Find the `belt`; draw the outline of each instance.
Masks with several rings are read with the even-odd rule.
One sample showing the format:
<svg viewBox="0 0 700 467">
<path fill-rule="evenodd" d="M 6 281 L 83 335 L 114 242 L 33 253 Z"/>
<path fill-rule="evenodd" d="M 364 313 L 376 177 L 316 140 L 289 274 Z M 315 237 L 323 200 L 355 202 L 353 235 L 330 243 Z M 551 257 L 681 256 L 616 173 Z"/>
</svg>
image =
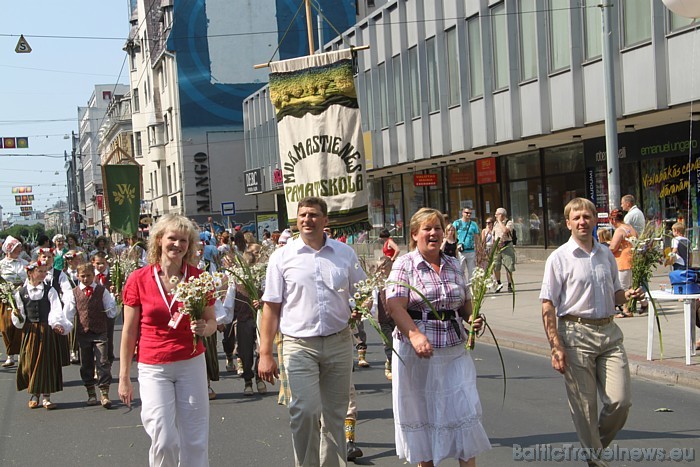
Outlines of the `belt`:
<svg viewBox="0 0 700 467">
<path fill-rule="evenodd" d="M 348 325 L 341 330 L 335 333 L 329 334 L 330 335 L 319 336 L 324 338 L 336 336 L 341 334 L 347 330 L 348 329 Z"/>
<path fill-rule="evenodd" d="M 436 316 L 431 310 L 427 315 L 426 319 L 429 321 L 444 321 L 442 322 L 450 321 L 453 329 L 458 337 L 461 336 L 461 331 L 457 319 L 459 315 L 456 311 L 452 310 L 437 310 L 437 314 L 441 317 Z M 423 320 L 422 311 L 418 310 L 414 310 L 408 309 L 408 313 L 411 318 L 415 320 Z"/>
<path fill-rule="evenodd" d="M 581 324 L 599 326 L 610 324 L 613 320 L 613 317 L 609 317 L 597 319 L 593 319 L 580 317 L 566 314 L 568 315 L 561 316 L 559 319 L 566 321 L 575 322 Z"/>
<path fill-rule="evenodd" d="M 337 336 L 345 332 L 349 329 L 348 325 L 341 330 L 337 332 L 326 335 L 320 336 L 305 336 L 301 337 L 288 335 L 286 334 L 282 336 L 285 337 L 292 339 L 302 339 L 323 338 L 327 338 Z"/>
<path fill-rule="evenodd" d="M 442 321 L 448 321 L 456 317 L 457 313 L 453 310 L 437 310 L 437 314 L 443 318 L 437 317 L 431 310 L 427 314 L 427 320 Z M 423 314 L 421 310 L 407 309 L 408 313 L 411 318 L 415 320 L 423 320 Z"/>
</svg>

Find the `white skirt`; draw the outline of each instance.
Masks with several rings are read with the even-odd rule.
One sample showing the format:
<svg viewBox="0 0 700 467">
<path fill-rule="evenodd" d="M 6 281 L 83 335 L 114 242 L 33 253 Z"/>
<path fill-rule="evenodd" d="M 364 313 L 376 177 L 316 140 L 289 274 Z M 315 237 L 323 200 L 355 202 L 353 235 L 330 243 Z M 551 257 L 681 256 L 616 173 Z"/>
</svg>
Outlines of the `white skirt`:
<svg viewBox="0 0 700 467">
<path fill-rule="evenodd" d="M 401 357 L 402 361 L 394 354 L 392 358 L 392 382 L 396 448 L 399 457 L 413 464 L 432 460 L 436 466 L 445 459 L 460 459 L 467 460 L 492 447 L 481 422 L 482 410 L 476 385 L 476 372 L 473 361 L 463 345 L 435 349 L 431 359 L 419 359 L 409 342 L 402 342 L 394 338 L 394 348 Z"/>
</svg>

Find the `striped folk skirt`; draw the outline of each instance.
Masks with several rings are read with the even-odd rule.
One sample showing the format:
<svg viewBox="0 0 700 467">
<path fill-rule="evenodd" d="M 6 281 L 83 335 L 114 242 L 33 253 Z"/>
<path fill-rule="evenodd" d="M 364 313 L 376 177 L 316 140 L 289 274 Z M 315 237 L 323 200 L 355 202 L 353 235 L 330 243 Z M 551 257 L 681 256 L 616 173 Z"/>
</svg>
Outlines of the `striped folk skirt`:
<svg viewBox="0 0 700 467">
<path fill-rule="evenodd" d="M 22 330 L 15 327 L 11 321 L 12 310 L 10 306 L 0 302 L 0 329 L 4 343 L 7 355 L 15 355 L 19 354 L 22 340 Z"/>
<path fill-rule="evenodd" d="M 9 355 L 15 355 L 19 354 L 19 349 L 22 344 L 22 330 L 16 328 L 14 324 L 12 324 L 12 308 L 4 303 L 0 303 L 0 331 L 2 331 L 2 339 L 5 344 L 5 352 Z"/>
<path fill-rule="evenodd" d="M 205 347 L 205 357 L 207 376 L 209 381 L 219 381 L 219 365 L 217 349 L 217 332 L 208 337 L 202 339 Z"/>
<path fill-rule="evenodd" d="M 50 394 L 63 390 L 63 383 L 61 359 L 59 352 L 59 337 L 64 337 L 55 333 L 47 323 L 26 323 L 24 327 L 19 364 L 16 375 L 16 385 L 18 391 L 26 389 L 31 394 Z"/>
</svg>

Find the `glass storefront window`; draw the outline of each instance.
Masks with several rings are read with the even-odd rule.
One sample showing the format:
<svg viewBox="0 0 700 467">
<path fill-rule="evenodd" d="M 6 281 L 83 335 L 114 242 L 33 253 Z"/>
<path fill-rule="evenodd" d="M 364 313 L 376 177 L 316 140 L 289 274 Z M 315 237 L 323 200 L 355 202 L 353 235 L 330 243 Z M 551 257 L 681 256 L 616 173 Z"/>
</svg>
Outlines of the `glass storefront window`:
<svg viewBox="0 0 700 467">
<path fill-rule="evenodd" d="M 442 211 L 444 210 L 444 195 L 443 184 L 442 169 L 431 169 L 425 173 L 432 174 L 437 174 L 437 185 L 433 186 L 427 187 L 427 199 L 428 201 L 427 206 Z"/>
<path fill-rule="evenodd" d="M 424 187 L 415 187 L 413 173 L 403 174 L 404 200 L 404 204 L 406 211 L 406 218 L 409 219 L 421 208 L 426 206 L 424 194 Z"/>
<path fill-rule="evenodd" d="M 567 203 L 574 198 L 579 197 L 585 197 L 585 178 L 583 173 L 574 176 L 566 175 L 550 176 L 545 179 L 545 187 L 547 230 L 548 239 L 549 246 L 559 246 L 565 243 L 569 239 L 570 235 L 564 216 L 564 208 Z"/>
<path fill-rule="evenodd" d="M 450 220 L 451 221 L 461 218 L 461 210 L 467 207 L 473 209 L 472 220 L 477 222 L 481 227 L 482 223 L 481 220 L 482 216 L 477 211 L 477 204 L 476 188 L 472 186 L 471 187 L 453 188 L 449 190 L 450 199 L 447 213 Z M 477 215 L 473 215 L 475 211 Z"/>
<path fill-rule="evenodd" d="M 381 180 L 369 180 L 368 184 L 369 192 L 369 221 L 372 226 L 372 230 L 370 233 L 370 238 L 374 239 L 378 238 L 379 233 L 384 227 L 384 221 L 383 216 L 384 208 L 382 197 L 382 185 Z"/>
<path fill-rule="evenodd" d="M 510 183 L 510 211 L 509 215 L 512 220 L 517 231 L 518 242 L 518 246 L 531 245 L 544 245 L 545 236 L 543 232 L 544 215 L 543 210 L 542 189 L 541 178 L 527 180 L 515 181 Z"/>
<path fill-rule="evenodd" d="M 449 218 L 454 220 L 461 217 L 461 209 L 467 206 L 475 210 L 478 206 L 475 187 L 474 186 L 476 182 L 475 173 L 475 162 L 468 163 L 447 167 L 447 179 L 449 190 L 449 202 L 445 214 L 448 214 Z"/>
<path fill-rule="evenodd" d="M 673 223 L 682 221 L 691 226 L 696 224 L 689 202 L 688 187 L 697 188 L 697 182 L 694 169 L 689 176 L 686 169 L 688 165 L 688 158 L 684 156 L 661 158 L 642 161 L 641 166 L 643 193 L 643 207 L 645 216 L 647 220 L 663 221 L 666 228 L 670 229 Z M 664 177 L 663 174 L 679 174 L 674 177 Z M 697 166 L 696 162 L 693 167 Z"/>
<path fill-rule="evenodd" d="M 401 175 L 383 178 L 385 206 L 384 204 L 384 228 L 388 229 L 393 238 L 404 238 L 404 227 L 405 219 L 402 200 L 402 179 Z"/>
<path fill-rule="evenodd" d="M 535 177 L 540 175 L 540 170 L 539 151 L 535 151 L 527 153 L 512 156 L 508 156 L 507 163 L 508 175 L 510 180 L 514 180 L 519 179 Z"/>
<path fill-rule="evenodd" d="M 555 174 L 576 172 L 584 170 L 584 159 L 583 144 L 577 142 L 577 144 L 548 149 L 544 150 L 544 165 L 545 175 L 550 174 Z"/>
</svg>

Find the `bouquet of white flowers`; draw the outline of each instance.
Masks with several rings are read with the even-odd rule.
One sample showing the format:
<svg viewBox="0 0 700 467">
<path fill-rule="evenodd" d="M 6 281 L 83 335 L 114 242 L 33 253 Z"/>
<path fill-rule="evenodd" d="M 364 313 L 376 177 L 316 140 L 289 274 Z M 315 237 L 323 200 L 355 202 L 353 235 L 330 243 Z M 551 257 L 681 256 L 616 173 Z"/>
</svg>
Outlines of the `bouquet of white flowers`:
<svg viewBox="0 0 700 467">
<path fill-rule="evenodd" d="M 110 267 L 110 280 L 112 287 L 113 285 L 117 304 L 120 310 L 122 306 L 122 292 L 129 275 L 134 271 L 139 268 L 138 260 L 133 258 L 129 250 L 116 255 L 112 256 L 107 260 Z"/>
<path fill-rule="evenodd" d="M 223 293 L 219 290 L 222 285 L 224 277 L 222 273 L 217 272 L 213 273 L 204 272 L 197 277 L 189 276 L 186 281 L 181 281 L 177 283 L 174 299 L 181 303 L 179 311 L 183 314 L 189 316 L 191 322 L 202 319 L 205 308 L 209 302 L 217 298 Z M 193 354 L 196 350 L 199 336 L 193 334 Z"/>
<path fill-rule="evenodd" d="M 15 290 L 15 286 L 11 283 L 0 277 L 0 302 L 4 303 L 9 306 L 12 310 L 13 314 L 19 319 L 20 323 L 24 323 L 24 319 L 19 312 L 16 305 L 14 295 Z"/>
<path fill-rule="evenodd" d="M 251 265 L 240 255 L 235 255 L 235 264 L 231 267 L 224 270 L 232 275 L 237 283 L 243 286 L 248 297 L 252 303 L 259 303 L 262 289 L 263 289 L 266 277 L 267 265 L 267 261 L 259 261 Z M 257 308 L 255 311 L 257 316 Z"/>
</svg>

